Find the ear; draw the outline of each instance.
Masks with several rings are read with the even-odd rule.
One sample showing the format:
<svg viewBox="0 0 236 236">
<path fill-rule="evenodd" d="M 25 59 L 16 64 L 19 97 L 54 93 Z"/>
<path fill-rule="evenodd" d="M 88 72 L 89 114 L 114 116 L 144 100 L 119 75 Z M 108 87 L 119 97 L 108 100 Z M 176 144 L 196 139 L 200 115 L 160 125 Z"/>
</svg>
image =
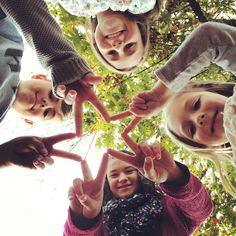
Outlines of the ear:
<svg viewBox="0 0 236 236">
<path fill-rule="evenodd" d="M 47 80 L 47 75 L 42 74 L 36 74 L 38 75 L 33 75 L 32 74 L 31 79 L 46 80 Z"/>
</svg>

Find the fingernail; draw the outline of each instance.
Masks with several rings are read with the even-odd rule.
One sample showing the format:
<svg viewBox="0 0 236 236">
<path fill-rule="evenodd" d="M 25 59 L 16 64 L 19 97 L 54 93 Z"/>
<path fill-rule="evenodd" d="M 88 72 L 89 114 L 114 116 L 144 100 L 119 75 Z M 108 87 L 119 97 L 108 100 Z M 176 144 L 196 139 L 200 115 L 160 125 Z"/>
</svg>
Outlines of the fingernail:
<svg viewBox="0 0 236 236">
<path fill-rule="evenodd" d="M 157 155 L 154 157 L 158 160 L 162 159 L 161 158 L 161 155 Z"/>
<path fill-rule="evenodd" d="M 84 202 L 88 199 L 87 198 L 85 195 L 80 195 L 82 196 L 78 196 L 79 201 Z"/>
</svg>

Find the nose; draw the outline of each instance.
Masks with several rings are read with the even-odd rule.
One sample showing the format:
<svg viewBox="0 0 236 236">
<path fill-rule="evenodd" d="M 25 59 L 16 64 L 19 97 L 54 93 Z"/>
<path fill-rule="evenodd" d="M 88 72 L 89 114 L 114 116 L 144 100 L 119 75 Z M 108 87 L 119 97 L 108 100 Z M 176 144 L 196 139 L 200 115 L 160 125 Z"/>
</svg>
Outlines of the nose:
<svg viewBox="0 0 236 236">
<path fill-rule="evenodd" d="M 112 41 L 112 46 L 115 48 L 119 48 L 122 44 L 122 40 L 120 39 L 116 39 Z"/>
<path fill-rule="evenodd" d="M 41 103 L 41 107 L 45 108 L 49 106 L 50 104 L 50 103 L 46 98 L 42 98 Z"/>
<path fill-rule="evenodd" d="M 127 174 L 121 173 L 120 172 L 119 178 L 119 182 L 124 182 L 128 180 L 127 176 L 125 175 Z"/>
<path fill-rule="evenodd" d="M 201 113 L 197 116 L 196 121 L 197 125 L 201 127 L 206 125 L 207 123 L 207 117 L 205 113 Z"/>
</svg>

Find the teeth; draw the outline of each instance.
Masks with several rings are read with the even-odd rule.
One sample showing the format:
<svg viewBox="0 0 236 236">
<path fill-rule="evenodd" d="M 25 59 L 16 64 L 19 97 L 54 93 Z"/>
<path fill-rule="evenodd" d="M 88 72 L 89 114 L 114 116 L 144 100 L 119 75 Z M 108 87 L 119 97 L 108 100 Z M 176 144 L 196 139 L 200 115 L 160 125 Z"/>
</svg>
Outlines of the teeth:
<svg viewBox="0 0 236 236">
<path fill-rule="evenodd" d="M 117 37 L 122 33 L 125 31 L 123 30 L 121 31 L 107 35 L 106 36 L 108 39 L 112 39 Z"/>
</svg>

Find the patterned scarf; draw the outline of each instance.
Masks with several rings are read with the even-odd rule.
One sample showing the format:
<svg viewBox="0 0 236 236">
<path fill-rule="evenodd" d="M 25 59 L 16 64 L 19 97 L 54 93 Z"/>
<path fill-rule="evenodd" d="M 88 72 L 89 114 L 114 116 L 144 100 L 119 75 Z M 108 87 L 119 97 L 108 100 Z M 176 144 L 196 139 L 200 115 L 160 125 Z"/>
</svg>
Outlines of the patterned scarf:
<svg viewBox="0 0 236 236">
<path fill-rule="evenodd" d="M 159 199 L 155 195 L 147 193 L 139 193 L 130 198 L 114 199 L 110 200 L 103 208 L 104 220 L 104 224 L 109 233 L 110 236 L 138 236 L 147 235 L 158 227 L 158 220 L 160 218 L 163 208 Z"/>
</svg>

